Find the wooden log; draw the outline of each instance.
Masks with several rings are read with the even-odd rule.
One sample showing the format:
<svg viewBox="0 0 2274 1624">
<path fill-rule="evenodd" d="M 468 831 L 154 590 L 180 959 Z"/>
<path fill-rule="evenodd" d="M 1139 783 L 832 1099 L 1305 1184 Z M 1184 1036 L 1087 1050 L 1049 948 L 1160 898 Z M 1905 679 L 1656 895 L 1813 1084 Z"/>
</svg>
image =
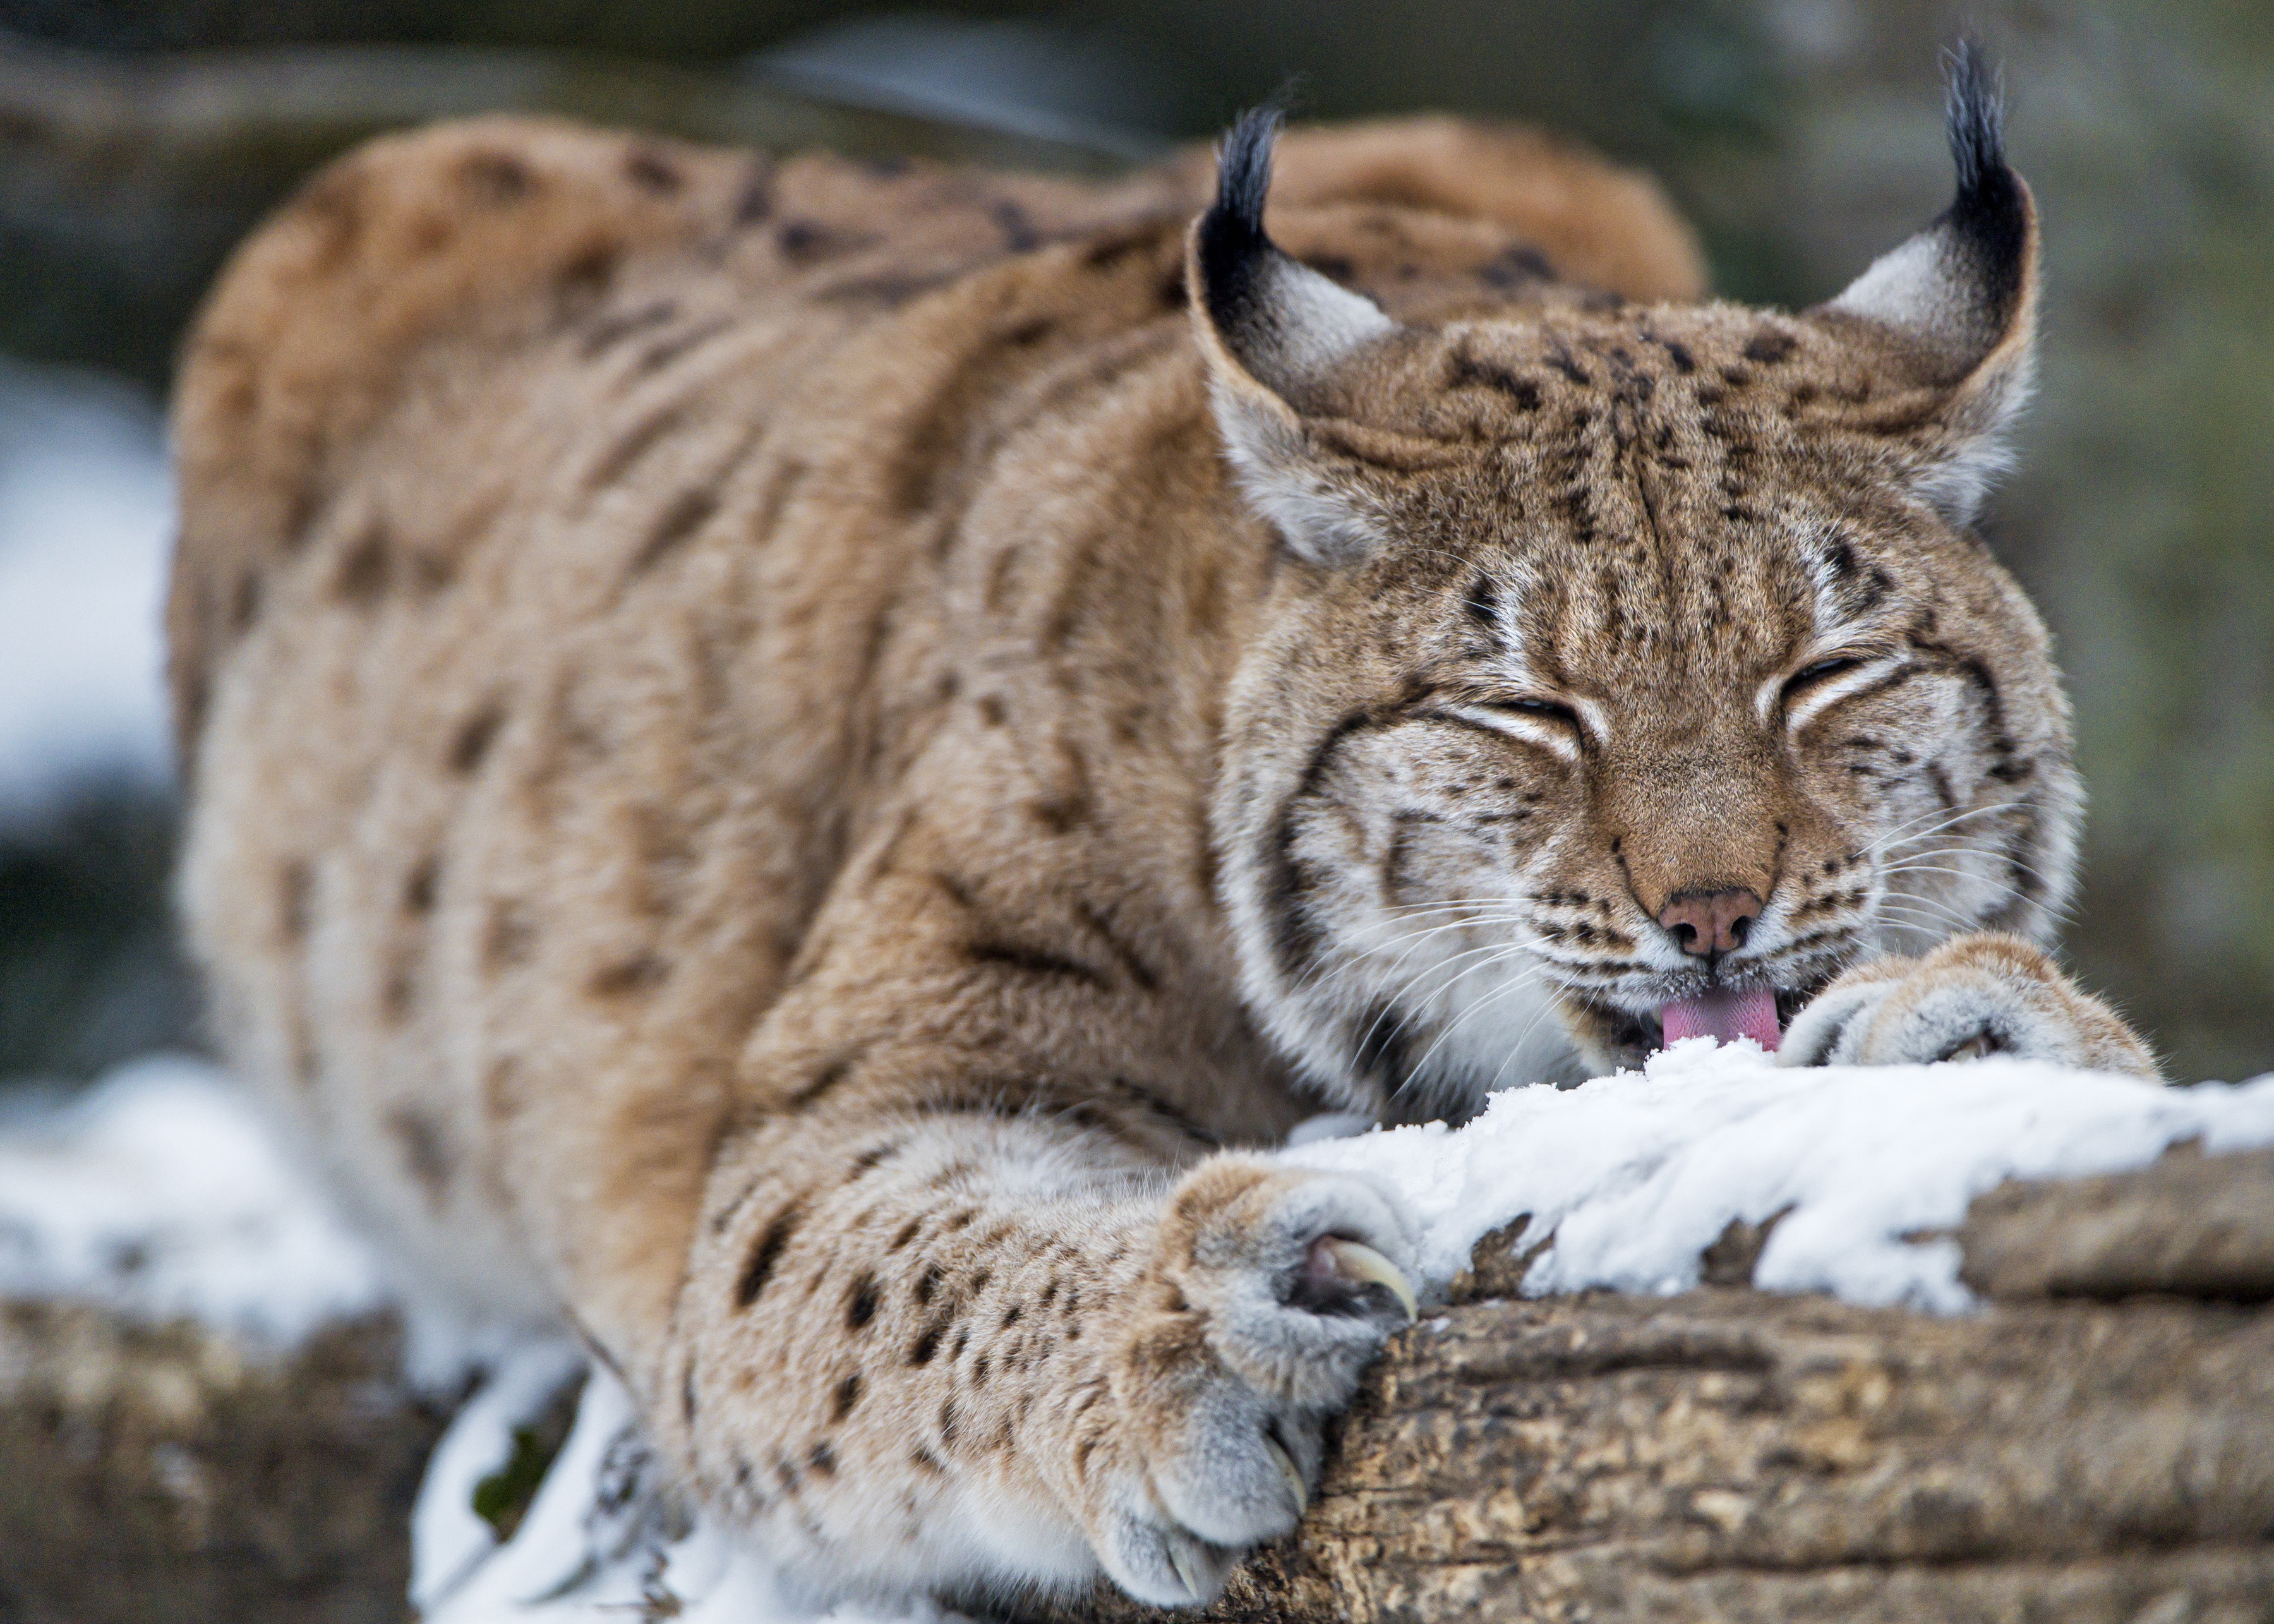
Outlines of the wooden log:
<svg viewBox="0 0 2274 1624">
<path fill-rule="evenodd" d="M 1487 1238 L 1450 1305 L 1396 1338 L 1344 1424 L 1313 1511 L 1294 1537 L 1255 1555 L 1207 1619 L 1408 1624 L 1457 1620 L 1714 1624 L 2274 1624 L 2274 1314 L 2264 1263 L 2274 1218 L 2274 1155 L 2173 1156 L 2139 1174 L 1994 1191 L 1956 1232 L 1969 1281 L 1995 1301 L 1955 1319 L 1753 1291 L 1743 1283 L 1770 1227 L 1734 1227 L 1707 1253 L 1707 1277 L 1732 1282 L 1659 1299 L 1599 1293 L 1528 1301 L 1511 1295 L 1529 1252 L 1521 1228 Z M 395 1379 L 394 1329 L 384 1320 L 340 1329 L 282 1365 L 261 1365 L 210 1333 L 126 1327 L 89 1309 L 15 1304 L 0 1320 L 0 1619 L 401 1618 L 409 1500 L 439 1423 Z M 1101 1590 L 1078 1603 L 998 1610 L 1023 1624 L 1126 1624 L 1172 1618 Z"/>
<path fill-rule="evenodd" d="M 1255 1621 L 1622 1620 L 1636 1624 L 1965 1624 L 2040 1619 L 2077 1624 L 2274 1620 L 2274 1154 L 2173 1157 L 2135 1175 L 2001 1188 L 1977 1203 L 1959 1233 L 1969 1282 L 1998 1302 L 1952 1319 L 1727 1287 L 1654 1300 L 1602 1293 L 1530 1302 L 1507 1297 L 1525 1262 L 1520 1235 L 1487 1237 L 1462 1302 L 1396 1338 L 1348 1416 L 1313 1509 L 1296 1535 L 1255 1557 L 1207 1619 Z M 1167 1620 L 1102 1590 L 1081 1605 L 1026 1609 L 1035 1624 Z M 1706 1256 L 1707 1278 L 1747 1280 L 1767 1229 L 1736 1225 Z"/>
<path fill-rule="evenodd" d="M 261 1358 L 229 1337 L 190 1326 L 137 1327 L 87 1306 L 16 1302 L 0 1306 L 0 1620 L 34 1624 L 377 1624 L 407 1616 L 409 1515 L 427 1456 L 446 1420 L 401 1380 L 399 1337 L 389 1318 L 335 1327 L 283 1361 Z"/>
</svg>

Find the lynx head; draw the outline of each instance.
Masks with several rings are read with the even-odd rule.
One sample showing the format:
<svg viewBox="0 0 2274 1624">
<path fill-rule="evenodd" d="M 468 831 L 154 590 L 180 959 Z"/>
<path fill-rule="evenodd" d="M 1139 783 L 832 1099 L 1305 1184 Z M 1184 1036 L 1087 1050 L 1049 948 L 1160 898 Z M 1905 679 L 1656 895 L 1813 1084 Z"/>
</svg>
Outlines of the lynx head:
<svg viewBox="0 0 2274 1624">
<path fill-rule="evenodd" d="M 1998 100 L 1976 55 L 1961 49 L 1949 94 L 1956 200 L 1828 304 L 1791 316 L 1737 307 L 1552 304 L 1412 326 L 1276 249 L 1261 224 L 1275 120 L 1250 115 L 1224 145 L 1217 199 L 1191 233 L 1188 268 L 1215 412 L 1236 484 L 1289 553 L 1261 635 L 1236 682 L 1215 823 L 1250 1003 L 1320 1083 L 1394 1117 L 1467 1112 L 1492 1086 L 1588 1074 L 1697 1032 L 1776 1041 L 1782 1020 L 1847 964 L 1979 928 L 2047 936 L 2068 893 L 2079 801 L 2064 696 L 2033 608 L 1968 528 L 2031 381 L 2037 241 L 2029 191 L 2004 162 Z"/>
</svg>

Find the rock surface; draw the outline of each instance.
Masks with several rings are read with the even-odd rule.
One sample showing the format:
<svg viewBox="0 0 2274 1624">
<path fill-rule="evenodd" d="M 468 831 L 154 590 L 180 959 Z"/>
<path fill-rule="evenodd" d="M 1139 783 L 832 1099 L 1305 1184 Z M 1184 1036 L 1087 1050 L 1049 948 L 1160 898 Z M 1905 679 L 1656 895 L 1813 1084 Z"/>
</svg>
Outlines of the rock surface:
<svg viewBox="0 0 2274 1624">
<path fill-rule="evenodd" d="M 2180 1153 L 2136 1175 L 2001 1189 L 1978 1200 L 1957 1236 L 1969 1282 L 1993 1301 L 1976 1315 L 1947 1319 L 1753 1291 L 1743 1283 L 1769 1227 L 1724 1236 L 1711 1252 L 1710 1286 L 1677 1297 L 1513 1297 L 1527 1252 L 1520 1232 L 1487 1237 L 1449 1306 L 1400 1336 L 1367 1380 L 1303 1528 L 1248 1564 L 1208 1619 L 1403 1624 L 1455 1620 L 2003 1624 L 2266 1624 L 2274 1608 L 2274 1153 L 2210 1158 Z M 0 1620 L 372 1620 L 403 1617 L 408 1505 L 440 1422 L 395 1377 L 395 1334 L 383 1320 L 341 1328 L 278 1367 L 190 1328 L 132 1329 L 83 1308 L 18 1304 L 0 1319 Z M 1103 1624 L 1170 1617 L 1102 1593 L 1076 1605 L 1025 1609 L 1020 1624 Z"/>
</svg>

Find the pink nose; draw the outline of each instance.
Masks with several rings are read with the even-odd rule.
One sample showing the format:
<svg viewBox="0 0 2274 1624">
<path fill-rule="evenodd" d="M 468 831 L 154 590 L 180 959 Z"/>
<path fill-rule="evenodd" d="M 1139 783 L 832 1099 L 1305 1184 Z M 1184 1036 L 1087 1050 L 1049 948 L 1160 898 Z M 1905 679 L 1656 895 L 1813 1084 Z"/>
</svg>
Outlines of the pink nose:
<svg viewBox="0 0 2274 1624">
<path fill-rule="evenodd" d="M 1674 936 L 1685 953 L 1702 957 L 1717 956 L 1743 946 L 1764 904 L 1751 889 L 1734 889 L 1706 892 L 1683 892 L 1672 898 L 1658 915 L 1658 922 Z"/>
</svg>

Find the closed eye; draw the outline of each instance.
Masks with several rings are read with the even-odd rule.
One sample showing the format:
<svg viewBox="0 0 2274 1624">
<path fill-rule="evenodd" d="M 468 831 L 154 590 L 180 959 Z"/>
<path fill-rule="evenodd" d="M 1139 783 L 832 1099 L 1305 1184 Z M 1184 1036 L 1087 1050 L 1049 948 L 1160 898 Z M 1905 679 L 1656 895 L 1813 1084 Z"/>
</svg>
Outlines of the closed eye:
<svg viewBox="0 0 2274 1624">
<path fill-rule="evenodd" d="M 1835 657 L 1813 663 L 1791 677 L 1784 685 L 1783 693 L 1788 701 L 1821 682 L 1859 668 L 1864 662 L 1856 657 Z"/>
<path fill-rule="evenodd" d="M 1577 715 L 1570 706 L 1555 702 L 1527 697 L 1480 699 L 1472 702 L 1475 708 L 1506 714 L 1535 717 L 1556 722 L 1577 730 L 1580 725 Z"/>
</svg>

